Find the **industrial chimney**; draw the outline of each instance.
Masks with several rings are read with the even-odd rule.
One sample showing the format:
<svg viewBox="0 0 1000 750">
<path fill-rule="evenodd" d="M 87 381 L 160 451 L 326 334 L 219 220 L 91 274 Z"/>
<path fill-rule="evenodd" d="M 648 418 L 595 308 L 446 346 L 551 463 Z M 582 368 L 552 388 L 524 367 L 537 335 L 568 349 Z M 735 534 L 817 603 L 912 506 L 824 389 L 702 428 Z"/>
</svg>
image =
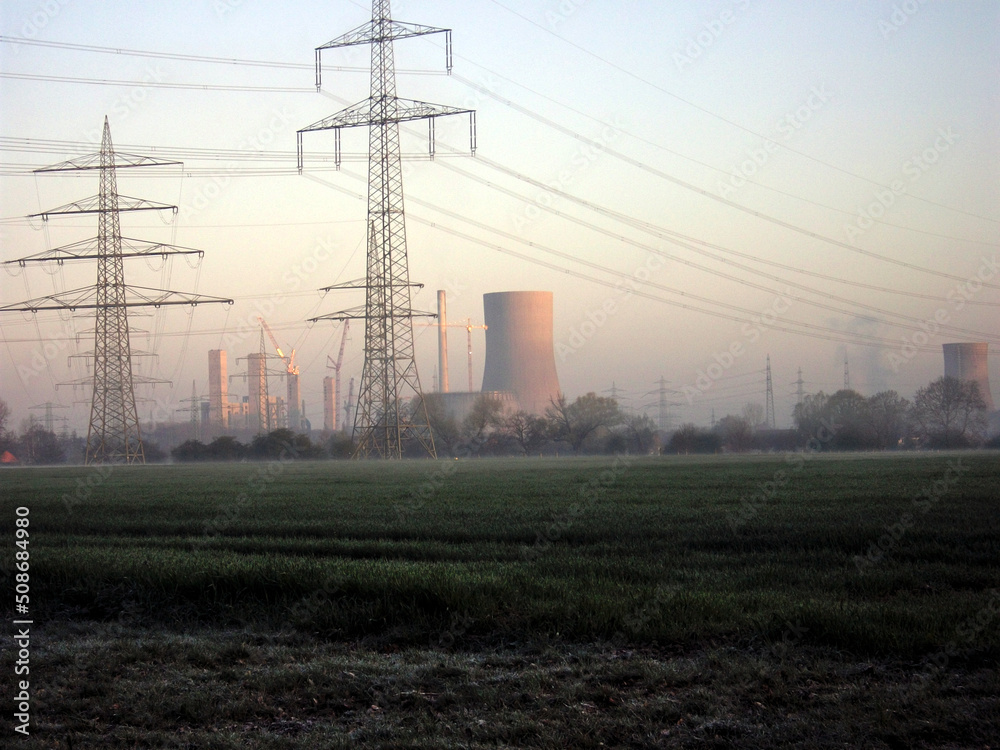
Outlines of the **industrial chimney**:
<svg viewBox="0 0 1000 750">
<path fill-rule="evenodd" d="M 486 329 L 486 351 L 482 392 L 513 392 L 520 408 L 533 414 L 543 414 L 551 399 L 557 398 L 560 392 L 554 354 L 553 319 L 553 293 L 548 291 L 491 292 L 484 295 L 484 312 Z"/>
<path fill-rule="evenodd" d="M 972 381 L 977 383 L 981 394 L 987 406 L 987 411 L 992 412 L 995 408 L 989 383 L 988 364 L 988 343 L 949 343 L 943 345 L 944 361 L 944 374 L 964 381 Z"/>
</svg>

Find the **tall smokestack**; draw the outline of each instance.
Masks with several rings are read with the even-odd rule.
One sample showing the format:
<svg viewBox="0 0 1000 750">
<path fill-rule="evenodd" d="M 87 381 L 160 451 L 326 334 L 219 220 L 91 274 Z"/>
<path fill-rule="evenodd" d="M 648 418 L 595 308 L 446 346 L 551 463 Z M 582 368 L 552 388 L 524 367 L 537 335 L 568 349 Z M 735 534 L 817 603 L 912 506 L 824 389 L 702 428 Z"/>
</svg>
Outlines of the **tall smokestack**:
<svg viewBox="0 0 1000 750">
<path fill-rule="evenodd" d="M 944 374 L 964 381 L 972 381 L 978 384 L 980 393 L 986 403 L 988 411 L 993 412 L 995 407 L 990 388 L 988 369 L 988 343 L 949 343 L 943 345 L 944 361 Z"/>
<path fill-rule="evenodd" d="M 444 393 L 449 392 L 447 337 L 446 306 L 446 295 L 445 290 L 437 290 L 438 312 L 438 333 L 439 355 L 438 371 L 439 373 L 439 392 Z"/>
<path fill-rule="evenodd" d="M 209 423 L 213 426 L 228 427 L 228 411 L 226 407 L 228 400 L 227 358 L 225 350 L 209 350 Z"/>
<path fill-rule="evenodd" d="M 554 355 L 553 318 L 553 293 L 545 291 L 488 293 L 484 295 L 484 310 L 486 329 L 486 351 L 482 392 L 497 391 L 513 392 L 520 408 L 535 414 L 543 414 L 551 399 L 558 397 L 560 391 Z"/>
</svg>

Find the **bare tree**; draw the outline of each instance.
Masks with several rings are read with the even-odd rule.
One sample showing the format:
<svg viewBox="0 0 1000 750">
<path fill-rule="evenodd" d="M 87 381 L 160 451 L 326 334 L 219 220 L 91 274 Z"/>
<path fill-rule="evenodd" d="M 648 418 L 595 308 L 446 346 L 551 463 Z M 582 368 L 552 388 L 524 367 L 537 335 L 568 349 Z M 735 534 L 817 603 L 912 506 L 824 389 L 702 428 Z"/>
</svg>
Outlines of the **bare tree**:
<svg viewBox="0 0 1000 750">
<path fill-rule="evenodd" d="M 754 431 L 765 423 L 765 408 L 758 402 L 747 402 L 744 406 L 742 412 L 742 416 L 750 425 Z"/>
<path fill-rule="evenodd" d="M 905 433 L 908 413 L 910 406 L 909 402 L 892 390 L 877 393 L 867 399 L 864 411 L 863 421 L 867 427 L 874 447 L 881 450 L 894 446 Z"/>
<path fill-rule="evenodd" d="M 503 430 L 508 437 L 520 450 L 523 455 L 529 455 L 542 447 L 548 441 L 546 420 L 543 418 L 521 410 L 508 414 L 503 423 Z"/>
<path fill-rule="evenodd" d="M 745 452 L 751 448 L 753 440 L 753 430 L 748 420 L 741 416 L 728 415 L 720 419 L 716 426 L 724 447 L 734 452 Z"/>
<path fill-rule="evenodd" d="M 560 394 L 558 399 L 552 399 L 546 411 L 546 416 L 553 439 L 567 441 L 577 454 L 584 442 L 592 435 L 602 428 L 608 429 L 623 421 L 616 399 L 598 396 L 591 392 L 568 404 L 564 395 Z"/>
<path fill-rule="evenodd" d="M 911 411 L 911 415 L 919 429 L 922 437 L 931 445 L 942 447 L 962 447 L 981 438 L 986 428 L 986 405 L 976 382 L 959 380 L 948 375 L 934 381 L 917 392 Z"/>
</svg>

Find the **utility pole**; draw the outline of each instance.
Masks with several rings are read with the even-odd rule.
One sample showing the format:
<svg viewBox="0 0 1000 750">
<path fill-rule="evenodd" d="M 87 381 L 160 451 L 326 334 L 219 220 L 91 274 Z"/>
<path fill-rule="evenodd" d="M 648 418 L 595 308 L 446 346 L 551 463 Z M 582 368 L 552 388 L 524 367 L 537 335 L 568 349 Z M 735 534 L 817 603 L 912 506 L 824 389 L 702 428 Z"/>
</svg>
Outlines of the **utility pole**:
<svg viewBox="0 0 1000 750">
<path fill-rule="evenodd" d="M 447 70 L 451 70 L 451 31 L 392 20 L 389 0 L 372 0 L 372 21 L 316 49 L 316 86 L 321 89 L 321 50 L 360 45 L 371 45 L 370 97 L 297 132 L 298 170 L 303 171 L 302 133 L 333 129 L 335 136 L 335 164 L 340 165 L 340 129 L 360 126 L 369 128 L 369 164 L 367 273 L 362 285 L 366 293 L 364 309 L 352 309 L 314 319 L 338 320 L 362 319 L 366 321 L 363 370 L 355 419 L 356 457 L 402 458 L 404 447 L 412 445 L 433 458 L 436 452 L 414 357 L 412 318 L 418 316 L 434 317 L 432 313 L 422 313 L 412 310 L 405 231 L 399 122 L 428 119 L 429 157 L 434 156 L 434 126 L 436 117 L 466 113 L 470 115 L 470 147 L 475 150 L 475 111 L 398 98 L 396 94 L 393 40 L 438 33 L 445 33 Z M 338 288 L 363 288 L 350 283 Z"/>
<path fill-rule="evenodd" d="M 769 355 L 767 355 L 766 366 L 766 404 L 765 423 L 772 429 L 776 428 L 775 412 L 772 377 L 770 359 Z"/>
<path fill-rule="evenodd" d="M 98 214 L 98 234 L 96 239 L 76 243 L 11 262 L 23 266 L 29 262 L 62 262 L 74 260 L 97 260 L 97 286 L 78 289 L 0 308 L 0 312 L 92 309 L 96 310 L 93 386 L 85 463 L 145 463 L 134 388 L 127 312 L 129 308 L 216 303 L 233 304 L 233 300 L 125 285 L 124 258 L 181 254 L 203 255 L 202 251 L 121 237 L 120 213 L 124 211 L 178 211 L 177 207 L 118 195 L 116 169 L 181 164 L 148 157 L 114 153 L 108 120 L 105 116 L 100 154 L 83 157 L 40 169 L 35 173 L 100 170 L 99 194 L 34 216 L 46 221 L 51 215 Z"/>
</svg>

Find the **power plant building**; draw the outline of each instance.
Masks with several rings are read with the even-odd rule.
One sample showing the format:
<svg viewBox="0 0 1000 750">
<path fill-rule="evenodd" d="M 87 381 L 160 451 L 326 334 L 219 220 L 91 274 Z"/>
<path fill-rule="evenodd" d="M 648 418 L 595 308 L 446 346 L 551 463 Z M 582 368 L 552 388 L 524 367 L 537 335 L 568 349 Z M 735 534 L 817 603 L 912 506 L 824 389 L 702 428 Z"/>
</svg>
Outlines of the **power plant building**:
<svg viewBox="0 0 1000 750">
<path fill-rule="evenodd" d="M 227 408 L 228 398 L 227 357 L 225 350 L 209 350 L 209 417 L 208 424 L 224 428 L 228 426 L 228 412 Z"/>
<path fill-rule="evenodd" d="M 987 406 L 987 410 L 991 412 L 995 410 L 995 406 L 990 388 L 988 366 L 988 343 L 980 343 L 953 343 L 943 344 L 944 362 L 944 375 L 966 381 L 975 382 L 979 385 L 979 390 Z"/>
<path fill-rule="evenodd" d="M 511 392 L 520 408 L 532 414 L 541 414 L 560 393 L 555 361 L 553 323 L 553 293 L 546 291 L 491 292 L 484 295 L 484 322 L 486 326 L 486 349 L 482 392 Z"/>
</svg>

